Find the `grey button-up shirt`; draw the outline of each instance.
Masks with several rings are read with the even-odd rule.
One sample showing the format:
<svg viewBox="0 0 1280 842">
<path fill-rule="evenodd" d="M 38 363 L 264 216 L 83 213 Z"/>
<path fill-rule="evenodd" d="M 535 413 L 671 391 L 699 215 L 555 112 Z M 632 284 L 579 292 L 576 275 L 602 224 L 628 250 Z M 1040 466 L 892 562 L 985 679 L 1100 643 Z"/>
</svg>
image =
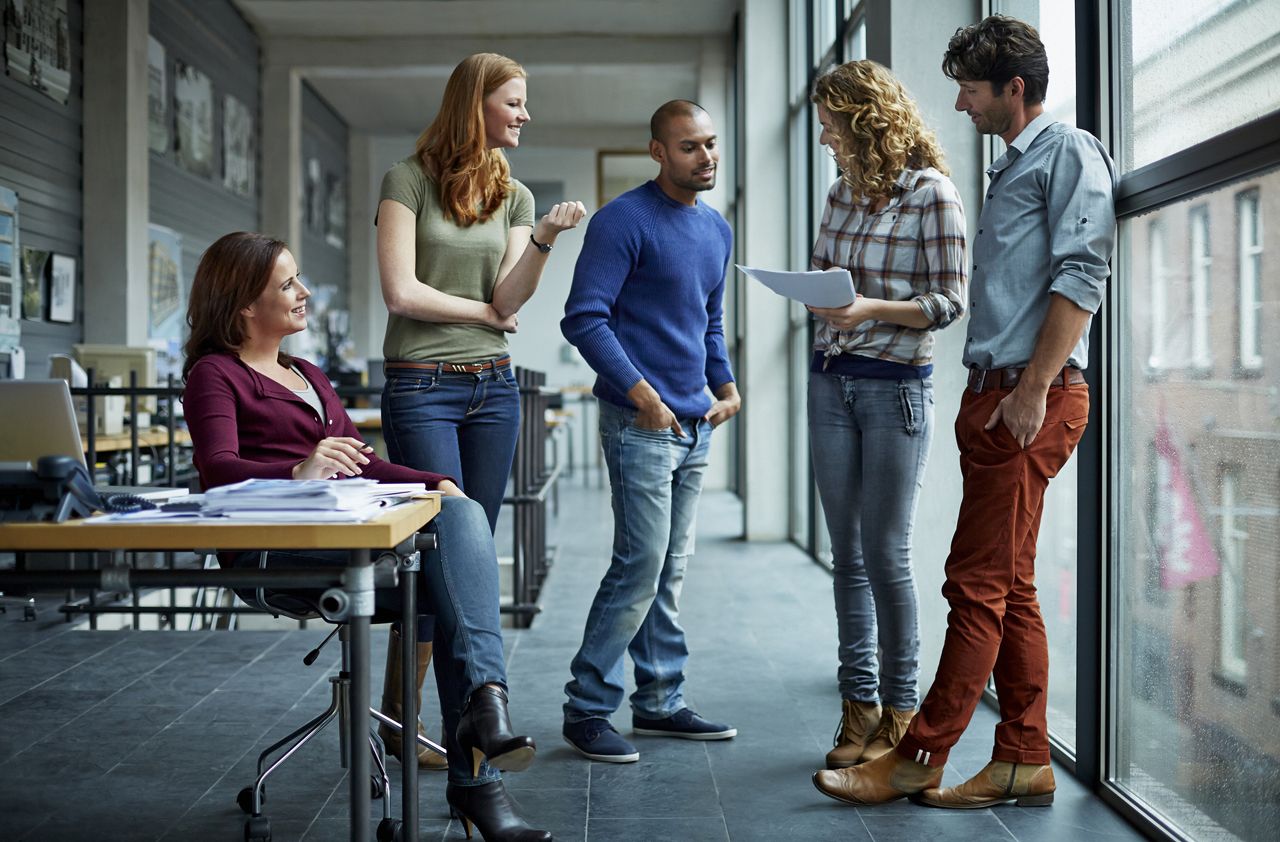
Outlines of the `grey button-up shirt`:
<svg viewBox="0 0 1280 842">
<path fill-rule="evenodd" d="M 1060 294 L 1088 312 L 1096 313 L 1102 301 L 1115 239 L 1114 191 L 1118 182 L 1113 162 L 1098 140 L 1088 133 L 1055 121 L 1045 112 L 1031 121 L 987 171 L 990 178 L 972 249 L 970 322 L 963 361 L 967 367 L 985 369 L 1026 366 L 1030 361 L 1053 294 Z M 1085 369 L 1088 362 L 1088 327 L 1070 355 L 1067 364 Z"/>
</svg>

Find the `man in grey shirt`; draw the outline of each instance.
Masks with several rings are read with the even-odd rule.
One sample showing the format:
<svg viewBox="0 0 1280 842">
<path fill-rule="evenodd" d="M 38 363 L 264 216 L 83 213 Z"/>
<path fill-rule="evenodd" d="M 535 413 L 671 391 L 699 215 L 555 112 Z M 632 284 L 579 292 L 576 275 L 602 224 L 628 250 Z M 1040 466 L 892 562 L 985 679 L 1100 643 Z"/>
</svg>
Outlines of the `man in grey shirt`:
<svg viewBox="0 0 1280 842">
<path fill-rule="evenodd" d="M 989 181 L 972 249 L 970 322 L 963 363 L 971 370 L 955 427 L 965 489 L 942 590 L 951 607 L 943 651 L 933 687 L 894 751 L 859 767 L 815 773 L 814 784 L 832 798 L 861 805 L 882 803 L 910 795 L 931 806 L 968 809 L 1009 802 L 1031 807 L 1052 803 L 1055 788 L 1047 732 L 1048 646 L 1034 581 L 1036 541 L 1047 485 L 1069 458 L 1083 434 L 1089 410 L 1089 392 L 1082 373 L 1088 362 L 1088 327 L 1102 301 L 1115 234 L 1115 169 L 1103 146 L 1090 134 L 1054 121 L 1042 108 L 1049 72 L 1044 48 L 1035 29 L 1016 19 L 995 15 L 955 33 L 944 56 L 943 71 L 960 85 L 955 109 L 966 112 L 980 133 L 1000 135 L 1008 149 L 988 170 Z M 940 788 L 944 764 L 981 698 L 988 674 L 994 676 L 1000 708 L 991 763 L 960 786 Z"/>
</svg>

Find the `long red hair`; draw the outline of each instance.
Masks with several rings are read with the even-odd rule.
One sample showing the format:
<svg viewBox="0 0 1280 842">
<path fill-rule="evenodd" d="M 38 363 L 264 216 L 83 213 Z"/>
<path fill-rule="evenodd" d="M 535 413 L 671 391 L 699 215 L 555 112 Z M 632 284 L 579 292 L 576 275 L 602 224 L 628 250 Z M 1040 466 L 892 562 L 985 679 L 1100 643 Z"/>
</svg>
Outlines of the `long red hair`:
<svg viewBox="0 0 1280 842">
<path fill-rule="evenodd" d="M 456 66 L 447 83 L 438 115 L 419 137 L 415 152 L 428 171 L 435 169 L 444 215 L 463 228 L 488 219 L 504 201 L 511 189 L 509 165 L 502 150 L 487 148 L 483 109 L 485 97 L 511 79 L 526 76 L 522 67 L 510 58 L 494 53 L 479 53 L 469 56 Z"/>
</svg>

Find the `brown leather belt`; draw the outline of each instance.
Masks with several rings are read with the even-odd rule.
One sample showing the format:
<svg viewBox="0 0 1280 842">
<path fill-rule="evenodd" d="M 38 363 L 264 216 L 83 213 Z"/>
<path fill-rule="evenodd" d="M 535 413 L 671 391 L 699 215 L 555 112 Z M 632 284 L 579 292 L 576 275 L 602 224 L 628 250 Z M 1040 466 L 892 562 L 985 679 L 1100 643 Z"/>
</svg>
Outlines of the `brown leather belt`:
<svg viewBox="0 0 1280 842">
<path fill-rule="evenodd" d="M 968 388 L 975 393 L 997 389 L 1011 389 L 1015 387 L 1026 369 L 1021 366 L 999 369 L 971 369 L 968 379 Z M 1084 371 L 1072 366 L 1065 366 L 1050 383 L 1050 387 L 1060 387 L 1085 383 Z"/>
<path fill-rule="evenodd" d="M 384 362 L 384 372 L 393 372 L 397 370 L 430 371 L 439 371 L 453 373 L 477 373 L 488 370 L 493 370 L 509 366 L 511 362 L 510 355 L 497 359 L 473 363 L 458 363 L 439 361 L 390 361 Z"/>
</svg>

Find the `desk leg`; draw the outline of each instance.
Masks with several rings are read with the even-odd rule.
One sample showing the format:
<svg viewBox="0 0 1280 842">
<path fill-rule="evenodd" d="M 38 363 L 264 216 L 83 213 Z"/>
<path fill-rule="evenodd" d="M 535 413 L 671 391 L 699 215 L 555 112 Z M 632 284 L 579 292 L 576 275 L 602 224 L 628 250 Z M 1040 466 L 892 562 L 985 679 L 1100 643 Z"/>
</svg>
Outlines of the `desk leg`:
<svg viewBox="0 0 1280 842">
<path fill-rule="evenodd" d="M 350 579 L 347 583 L 347 591 L 352 598 L 353 614 L 349 621 L 352 657 L 351 700 L 349 719 L 350 768 L 349 773 L 350 795 L 350 837 L 353 842 L 370 842 L 371 801 L 370 784 L 371 764 L 369 747 L 370 719 L 370 619 L 373 607 L 372 569 L 369 549 L 351 550 Z"/>
<path fill-rule="evenodd" d="M 419 565 L 415 565 L 412 569 L 401 570 L 400 586 L 402 601 L 401 629 L 402 701 L 401 755 L 402 759 L 402 842 L 418 842 L 418 818 L 417 709 L 418 702 L 416 682 L 418 609 L 416 589 Z"/>
</svg>

